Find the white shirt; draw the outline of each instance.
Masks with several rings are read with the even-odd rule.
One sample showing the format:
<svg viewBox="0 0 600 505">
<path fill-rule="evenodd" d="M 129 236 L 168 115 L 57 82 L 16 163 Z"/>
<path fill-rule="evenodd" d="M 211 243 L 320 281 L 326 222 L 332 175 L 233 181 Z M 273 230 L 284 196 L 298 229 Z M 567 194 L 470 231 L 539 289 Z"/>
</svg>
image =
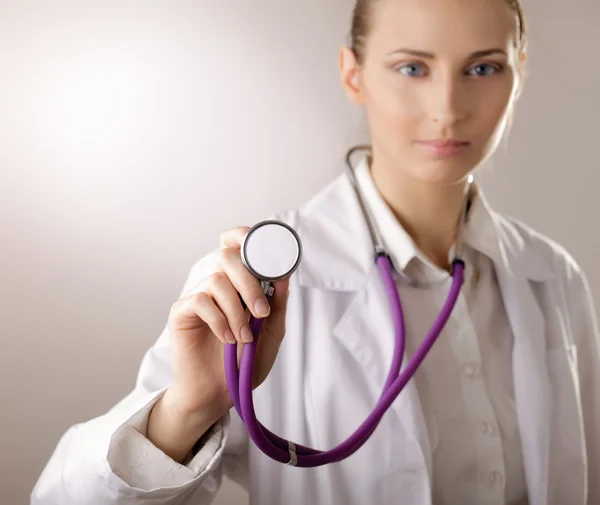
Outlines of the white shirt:
<svg viewBox="0 0 600 505">
<path fill-rule="evenodd" d="M 491 217 L 475 197 L 471 206 L 464 236 L 465 282 L 456 305 L 446 326 L 415 376 L 415 382 L 424 413 L 432 451 L 433 471 L 433 500 L 436 505 L 474 504 L 527 505 L 527 495 L 514 395 L 511 353 L 513 336 L 497 282 L 493 262 L 500 252 Z M 413 287 L 397 281 L 407 328 L 406 353 L 411 357 L 425 337 L 445 302 L 452 280 L 447 272 L 436 266 L 420 252 L 378 192 L 370 176 L 367 162 L 363 161 L 356 169 L 357 179 L 366 204 L 379 228 L 382 238 L 396 270 L 401 271 L 414 281 L 434 282 L 428 287 Z"/>
</svg>

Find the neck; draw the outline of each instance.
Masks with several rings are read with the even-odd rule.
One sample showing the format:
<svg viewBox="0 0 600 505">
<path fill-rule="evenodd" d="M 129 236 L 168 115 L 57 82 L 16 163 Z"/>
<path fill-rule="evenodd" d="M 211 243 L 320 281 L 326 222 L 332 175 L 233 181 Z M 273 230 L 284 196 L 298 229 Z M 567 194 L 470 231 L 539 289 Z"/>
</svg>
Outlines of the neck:
<svg viewBox="0 0 600 505">
<path fill-rule="evenodd" d="M 465 197 L 466 181 L 451 185 L 437 185 L 417 180 L 386 164 L 385 159 L 378 157 L 371 162 L 371 173 L 375 186 L 402 226 L 411 237 L 420 251 L 431 261 L 442 269 L 450 270 L 448 258 L 450 248 L 455 242 Z"/>
</svg>

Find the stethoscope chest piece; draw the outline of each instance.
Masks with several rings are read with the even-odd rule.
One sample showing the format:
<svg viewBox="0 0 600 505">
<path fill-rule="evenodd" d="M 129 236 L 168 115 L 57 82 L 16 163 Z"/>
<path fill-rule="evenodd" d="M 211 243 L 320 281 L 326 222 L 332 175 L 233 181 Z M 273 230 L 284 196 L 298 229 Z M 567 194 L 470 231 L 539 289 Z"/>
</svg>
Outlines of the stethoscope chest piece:
<svg viewBox="0 0 600 505">
<path fill-rule="evenodd" d="M 257 224 L 248 231 L 241 247 L 241 258 L 243 263 L 256 278 L 267 284 L 290 277 L 299 266 L 302 256 L 302 245 L 298 234 L 288 225 L 282 222 L 274 220 L 267 220 Z"/>
</svg>

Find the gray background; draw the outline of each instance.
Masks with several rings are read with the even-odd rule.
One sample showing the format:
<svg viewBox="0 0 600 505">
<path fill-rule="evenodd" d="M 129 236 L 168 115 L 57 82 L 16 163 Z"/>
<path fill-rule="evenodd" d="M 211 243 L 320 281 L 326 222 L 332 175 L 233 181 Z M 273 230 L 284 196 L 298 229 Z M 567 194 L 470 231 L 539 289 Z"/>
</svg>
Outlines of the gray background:
<svg viewBox="0 0 600 505">
<path fill-rule="evenodd" d="M 100 415 L 131 389 L 142 355 L 159 334 L 191 264 L 216 245 L 220 231 L 236 224 L 251 224 L 276 210 L 297 206 L 340 172 L 346 147 L 364 139 L 365 125 L 361 113 L 346 100 L 339 83 L 336 52 L 349 30 L 351 0 L 252 0 L 157 2 L 66 1 L 38 2 L 0 0 L 0 314 L 1 330 L 0 502 L 12 505 L 28 503 L 28 494 L 63 431 L 71 424 Z M 600 69 L 598 65 L 600 5 L 596 0 L 530 0 L 526 5 L 531 26 L 528 79 L 510 139 L 485 170 L 483 186 L 492 205 L 519 218 L 565 245 L 587 272 L 595 294 L 600 297 L 598 162 L 598 115 L 600 111 Z M 244 503 L 243 492 L 227 483 L 217 503 Z"/>
</svg>

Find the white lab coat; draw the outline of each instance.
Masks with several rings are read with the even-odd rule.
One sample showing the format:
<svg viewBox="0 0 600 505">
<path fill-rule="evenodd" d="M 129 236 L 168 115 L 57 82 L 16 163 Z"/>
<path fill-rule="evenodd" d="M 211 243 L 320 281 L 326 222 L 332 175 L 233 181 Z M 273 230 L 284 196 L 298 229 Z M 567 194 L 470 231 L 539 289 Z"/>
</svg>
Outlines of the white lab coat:
<svg viewBox="0 0 600 505">
<path fill-rule="evenodd" d="M 273 370 L 254 396 L 258 419 L 275 433 L 298 443 L 324 450 L 338 445 L 360 425 L 376 403 L 388 371 L 393 349 L 393 329 L 388 300 L 374 264 L 369 236 L 347 177 L 340 176 L 301 208 L 273 216 L 291 224 L 300 234 L 304 248 L 303 262 L 291 281 L 286 336 Z M 355 455 L 340 463 L 314 469 L 295 468 L 276 463 L 264 456 L 249 440 L 234 410 L 222 423 L 222 428 L 212 440 L 205 467 L 175 485 L 163 486 L 159 481 L 143 490 L 131 487 L 116 476 L 107 459 L 112 437 L 116 430 L 157 398 L 172 380 L 168 338 L 166 330 L 144 358 L 135 390 L 106 415 L 70 429 L 62 439 L 31 495 L 33 505 L 100 505 L 209 504 L 225 473 L 248 489 L 254 505 L 360 505 L 392 504 L 433 505 L 430 491 L 432 449 L 414 383 L 410 382 L 384 417 L 371 439 Z M 530 505 L 600 505 L 600 349 L 598 328 L 587 281 L 575 262 L 561 247 L 520 224 L 491 211 L 500 241 L 504 261 L 495 268 L 515 338 L 513 359 L 516 402 Z M 193 291 L 198 282 L 212 271 L 212 253 L 194 267 L 183 291 Z M 137 462 L 137 472 L 144 472 L 144 459 Z"/>
</svg>

